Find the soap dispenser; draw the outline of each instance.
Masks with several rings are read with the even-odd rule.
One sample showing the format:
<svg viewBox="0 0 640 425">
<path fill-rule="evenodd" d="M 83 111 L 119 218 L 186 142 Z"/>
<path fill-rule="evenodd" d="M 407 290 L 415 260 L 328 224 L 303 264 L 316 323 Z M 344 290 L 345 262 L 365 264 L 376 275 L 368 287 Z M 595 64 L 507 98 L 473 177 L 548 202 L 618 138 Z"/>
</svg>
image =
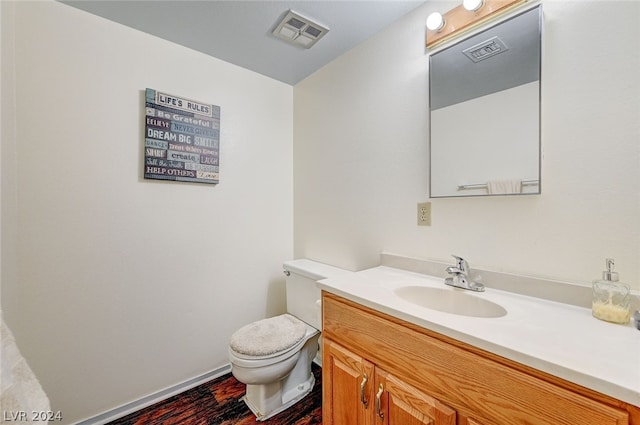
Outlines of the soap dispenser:
<svg viewBox="0 0 640 425">
<path fill-rule="evenodd" d="M 619 282 L 618 273 L 613 271 L 614 263 L 614 259 L 606 258 L 606 269 L 603 273 L 602 279 L 594 280 L 593 285 L 592 314 L 595 318 L 610 322 L 627 324 L 630 319 L 630 289 L 629 285 Z"/>
</svg>

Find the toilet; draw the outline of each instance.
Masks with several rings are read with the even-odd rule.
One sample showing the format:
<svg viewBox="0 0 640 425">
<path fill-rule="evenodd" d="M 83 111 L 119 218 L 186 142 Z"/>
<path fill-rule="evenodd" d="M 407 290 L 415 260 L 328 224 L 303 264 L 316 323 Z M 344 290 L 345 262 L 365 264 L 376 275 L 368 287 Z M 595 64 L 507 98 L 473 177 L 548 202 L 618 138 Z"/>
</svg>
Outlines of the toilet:
<svg viewBox="0 0 640 425">
<path fill-rule="evenodd" d="M 320 291 L 315 281 L 346 273 L 346 270 L 305 259 L 286 261 L 283 265 L 286 278 L 286 295 L 287 313 L 274 317 L 257 321 L 242 327 L 231 336 L 229 347 L 229 357 L 232 373 L 237 380 L 246 385 L 246 393 L 242 399 L 254 414 L 259 421 L 263 421 L 288 408 L 309 394 L 314 387 L 315 379 L 311 369 L 311 364 L 314 360 L 320 365 L 319 342 L 321 324 Z"/>
</svg>

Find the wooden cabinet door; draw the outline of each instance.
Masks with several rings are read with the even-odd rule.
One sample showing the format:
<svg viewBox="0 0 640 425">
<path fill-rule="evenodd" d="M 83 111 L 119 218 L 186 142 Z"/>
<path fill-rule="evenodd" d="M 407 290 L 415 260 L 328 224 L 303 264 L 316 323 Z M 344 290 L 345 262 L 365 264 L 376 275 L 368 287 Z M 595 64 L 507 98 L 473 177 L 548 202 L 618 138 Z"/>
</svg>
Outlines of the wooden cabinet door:
<svg viewBox="0 0 640 425">
<path fill-rule="evenodd" d="M 323 338 L 323 368 L 322 375 L 323 397 L 323 425 L 371 425 L 371 416 L 373 400 L 372 391 L 374 376 L 374 365 L 352 352 L 326 338 Z"/>
<path fill-rule="evenodd" d="M 456 412 L 436 399 L 415 388 L 392 375 L 376 368 L 375 390 L 376 394 L 375 407 L 375 419 L 378 425 L 456 425 Z"/>
</svg>

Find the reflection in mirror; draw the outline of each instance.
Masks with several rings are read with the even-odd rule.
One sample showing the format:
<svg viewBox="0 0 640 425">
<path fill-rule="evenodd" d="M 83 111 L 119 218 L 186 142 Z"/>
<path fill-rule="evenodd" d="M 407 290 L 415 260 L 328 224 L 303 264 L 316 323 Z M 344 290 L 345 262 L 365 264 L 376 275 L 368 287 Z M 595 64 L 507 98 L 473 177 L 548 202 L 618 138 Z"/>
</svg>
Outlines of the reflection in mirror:
<svg viewBox="0 0 640 425">
<path fill-rule="evenodd" d="M 541 7 L 538 6 L 430 55 L 429 65 L 430 85 L 430 193 L 431 198 L 448 197 L 540 193 L 540 75 Z"/>
</svg>

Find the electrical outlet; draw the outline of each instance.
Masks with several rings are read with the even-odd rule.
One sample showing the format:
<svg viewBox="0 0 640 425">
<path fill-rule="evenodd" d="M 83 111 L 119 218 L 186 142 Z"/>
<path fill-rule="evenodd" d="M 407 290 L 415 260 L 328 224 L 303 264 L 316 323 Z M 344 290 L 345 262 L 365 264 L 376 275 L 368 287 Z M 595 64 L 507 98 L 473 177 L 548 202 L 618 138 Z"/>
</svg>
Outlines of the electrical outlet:
<svg viewBox="0 0 640 425">
<path fill-rule="evenodd" d="M 417 224 L 420 226 L 431 226 L 431 202 L 425 202 L 423 203 L 417 203 Z"/>
</svg>

